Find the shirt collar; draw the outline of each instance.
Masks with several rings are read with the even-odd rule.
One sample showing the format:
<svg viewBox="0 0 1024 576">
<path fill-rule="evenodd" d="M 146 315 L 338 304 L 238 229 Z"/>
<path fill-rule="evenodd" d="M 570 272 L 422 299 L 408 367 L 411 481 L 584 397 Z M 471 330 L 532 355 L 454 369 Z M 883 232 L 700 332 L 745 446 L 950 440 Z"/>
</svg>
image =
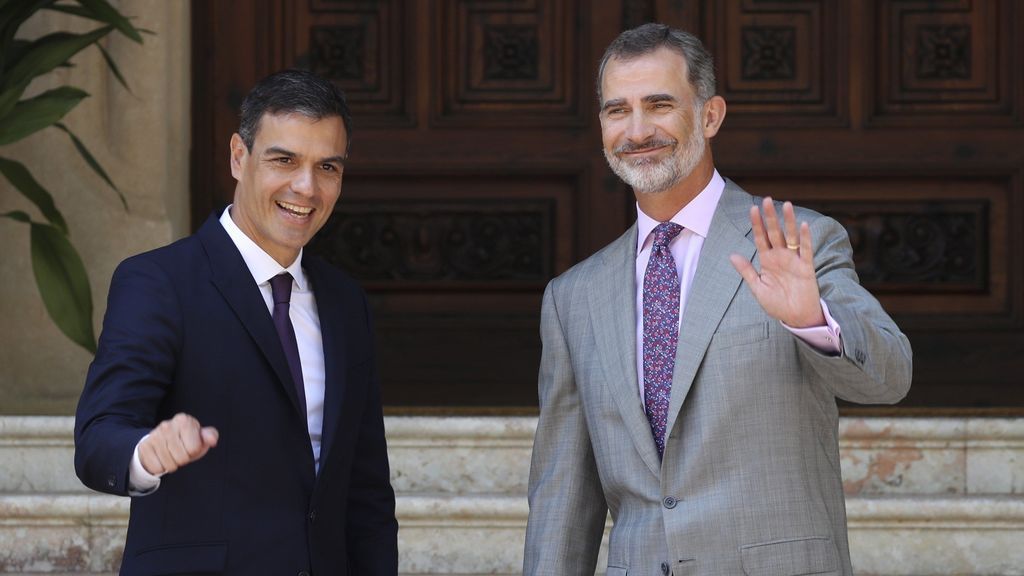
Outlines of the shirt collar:
<svg viewBox="0 0 1024 576">
<path fill-rule="evenodd" d="M 299 291 L 307 291 L 307 280 L 301 265 L 303 250 L 301 249 L 296 259 L 287 267 L 283 267 L 241 230 L 235 223 L 230 215 L 231 204 L 224 211 L 220 219 L 221 224 L 241 254 L 246 265 L 257 285 L 261 285 L 268 282 L 273 277 L 285 272 L 291 274 Z"/>
<path fill-rule="evenodd" d="M 700 193 L 678 211 L 670 220 L 697 234 L 703 238 L 707 237 L 716 208 L 725 186 L 724 180 L 715 169 L 712 178 Z M 660 222 L 652 218 L 643 212 L 637 203 L 637 216 L 638 238 L 643 240 L 637 242 L 637 256 L 649 241 L 651 233 Z"/>
</svg>

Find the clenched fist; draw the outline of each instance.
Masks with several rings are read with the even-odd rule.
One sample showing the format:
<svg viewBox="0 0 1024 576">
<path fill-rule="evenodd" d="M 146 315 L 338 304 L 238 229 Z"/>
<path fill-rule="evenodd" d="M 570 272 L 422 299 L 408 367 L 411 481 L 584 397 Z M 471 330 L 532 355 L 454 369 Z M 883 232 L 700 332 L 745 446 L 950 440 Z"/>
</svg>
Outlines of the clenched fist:
<svg viewBox="0 0 1024 576">
<path fill-rule="evenodd" d="M 148 436 L 139 446 L 139 456 L 142 466 L 151 474 L 158 476 L 173 472 L 179 468 L 203 457 L 209 450 L 217 445 L 219 434 L 214 427 L 202 427 L 197 419 L 187 414 L 179 413 L 172 418 L 162 422 L 150 432 Z"/>
</svg>

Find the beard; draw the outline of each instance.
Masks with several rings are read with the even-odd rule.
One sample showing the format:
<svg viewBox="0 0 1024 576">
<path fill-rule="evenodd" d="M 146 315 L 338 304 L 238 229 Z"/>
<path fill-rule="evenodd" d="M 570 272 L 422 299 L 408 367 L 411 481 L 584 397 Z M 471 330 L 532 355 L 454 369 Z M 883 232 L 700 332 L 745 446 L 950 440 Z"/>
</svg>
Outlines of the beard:
<svg viewBox="0 0 1024 576">
<path fill-rule="evenodd" d="M 611 152 L 604 150 L 605 158 L 613 172 L 636 192 L 643 194 L 657 194 L 672 188 L 688 176 L 702 159 L 705 151 L 705 142 L 700 122 L 701 108 L 696 106 L 693 113 L 692 127 L 687 141 L 683 146 L 675 139 L 652 138 L 640 144 L 626 142 Z M 632 151 L 663 146 L 671 146 L 671 155 L 661 159 L 651 158 L 623 159 L 621 155 Z"/>
</svg>

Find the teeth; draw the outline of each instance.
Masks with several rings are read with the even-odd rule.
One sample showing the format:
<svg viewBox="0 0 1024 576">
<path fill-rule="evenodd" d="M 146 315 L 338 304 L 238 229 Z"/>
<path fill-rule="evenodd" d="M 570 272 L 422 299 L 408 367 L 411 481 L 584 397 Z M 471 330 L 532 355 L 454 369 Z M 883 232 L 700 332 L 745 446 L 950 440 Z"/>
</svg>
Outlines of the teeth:
<svg viewBox="0 0 1024 576">
<path fill-rule="evenodd" d="M 310 207 L 305 207 L 281 201 L 276 201 L 277 205 L 284 209 L 294 213 L 298 215 L 306 215 L 310 214 L 314 209 Z"/>
</svg>

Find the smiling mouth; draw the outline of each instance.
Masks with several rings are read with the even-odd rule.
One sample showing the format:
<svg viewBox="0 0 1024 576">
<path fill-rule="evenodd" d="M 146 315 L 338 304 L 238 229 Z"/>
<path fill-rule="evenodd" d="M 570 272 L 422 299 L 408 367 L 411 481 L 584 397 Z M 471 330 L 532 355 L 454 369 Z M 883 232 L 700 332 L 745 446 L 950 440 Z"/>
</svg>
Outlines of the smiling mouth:
<svg viewBox="0 0 1024 576">
<path fill-rule="evenodd" d="M 314 210 L 314 208 L 301 206 L 281 201 L 276 201 L 277 206 L 286 212 L 297 217 L 308 217 Z"/>
<path fill-rule="evenodd" d="M 636 149 L 623 152 L 624 155 L 641 155 L 661 150 L 668 146 L 656 146 L 640 149 Z"/>
</svg>

